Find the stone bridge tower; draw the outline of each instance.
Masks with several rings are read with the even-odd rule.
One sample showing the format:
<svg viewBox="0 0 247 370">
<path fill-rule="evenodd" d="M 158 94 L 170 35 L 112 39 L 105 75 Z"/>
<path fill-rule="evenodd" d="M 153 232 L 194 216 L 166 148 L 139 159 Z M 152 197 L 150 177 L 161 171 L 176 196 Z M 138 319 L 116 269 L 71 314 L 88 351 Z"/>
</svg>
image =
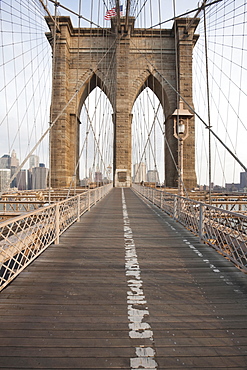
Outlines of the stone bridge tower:
<svg viewBox="0 0 247 370">
<path fill-rule="evenodd" d="M 199 21 L 197 18 L 186 31 L 186 27 L 191 19 L 183 18 L 177 20 L 172 29 L 134 29 L 135 18 L 129 17 L 127 27 L 125 17 L 117 21 L 117 17 L 111 19 L 111 28 L 100 29 L 86 28 L 77 29 L 73 27 L 69 17 L 62 16 L 58 18 L 59 30 L 56 34 L 56 43 L 53 73 L 53 92 L 51 121 L 57 120 L 51 131 L 51 174 L 53 187 L 68 187 L 72 181 L 79 153 L 79 134 L 80 114 L 83 103 L 92 90 L 97 86 L 104 91 L 113 107 L 114 140 L 114 186 L 119 187 L 131 187 L 131 142 L 132 108 L 137 97 L 147 86 L 151 88 L 160 101 L 166 118 L 165 123 L 165 129 L 166 143 L 170 144 L 165 146 L 165 176 L 166 186 L 178 187 L 178 177 L 176 166 L 178 159 L 178 144 L 173 131 L 173 120 L 171 116 L 177 107 L 179 100 L 175 91 L 178 85 L 179 93 L 193 107 L 192 94 L 192 53 L 197 37 L 194 33 Z M 195 164 L 195 143 L 194 120 L 192 117 L 189 126 L 189 135 L 184 144 L 184 182 L 187 188 L 191 188 L 196 185 Z M 53 23 L 50 18 L 45 18 L 52 32 L 46 34 L 48 39 L 53 46 Z M 176 57 L 178 62 L 178 84 L 176 80 Z"/>
</svg>

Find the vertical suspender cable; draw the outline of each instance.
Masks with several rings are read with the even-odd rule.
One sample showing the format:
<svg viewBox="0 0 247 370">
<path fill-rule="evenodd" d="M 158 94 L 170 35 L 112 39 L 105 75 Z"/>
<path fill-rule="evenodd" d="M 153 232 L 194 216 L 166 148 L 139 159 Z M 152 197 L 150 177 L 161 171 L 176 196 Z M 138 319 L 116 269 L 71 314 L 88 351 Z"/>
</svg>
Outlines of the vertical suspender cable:
<svg viewBox="0 0 247 370">
<path fill-rule="evenodd" d="M 209 203 L 211 203 L 211 121 L 210 114 L 209 87 L 208 67 L 208 56 L 207 39 L 207 35 L 206 18 L 206 14 L 205 7 L 203 8 L 204 16 L 204 35 L 205 55 L 206 75 L 207 99 L 208 117 L 208 127 L 207 125 L 209 135 L 208 136 L 209 141 L 208 142 L 209 148 L 208 146 L 209 152 Z M 206 1 L 203 2 L 206 3 Z"/>
<path fill-rule="evenodd" d="M 164 120 L 165 113 L 164 109 L 165 105 L 164 100 L 164 90 L 162 85 L 161 95 L 162 93 L 161 99 L 161 103 L 163 115 L 163 131 L 161 130 L 163 138 L 163 169 L 164 173 L 163 180 L 164 187 L 166 186 L 165 169 L 166 169 L 165 160 L 165 119 Z M 161 16 L 161 0 L 159 0 L 158 4 L 159 8 L 159 19 L 160 37 L 160 41 L 162 41 L 162 37 Z M 164 43 L 160 42 L 161 46 L 160 53 L 161 66 L 162 72 L 163 74 L 163 44 Z"/>
<path fill-rule="evenodd" d="M 55 68 L 56 64 L 56 44 L 57 24 L 57 7 L 58 5 L 57 0 L 55 4 L 54 2 L 55 11 L 54 18 L 53 33 L 53 37 L 52 66 L 52 81 L 51 108 L 51 118 L 50 122 L 54 121 L 53 120 L 53 113 L 54 93 Z M 48 195 L 48 203 L 51 204 L 51 165 L 52 167 L 51 160 L 51 132 L 50 130 L 49 137 L 49 163 L 48 184 L 49 188 Z"/>
<path fill-rule="evenodd" d="M 80 40 L 81 22 L 80 24 L 81 17 L 80 19 L 81 11 L 81 0 L 79 0 L 78 9 L 79 16 L 78 19 L 78 34 L 77 53 L 77 62 L 76 81 L 76 91 L 78 91 L 79 81 L 79 72 L 80 52 Z M 81 157 L 77 158 L 77 148 L 77 144 L 74 149 L 75 151 L 75 159 L 74 184 L 74 190 L 76 194 L 77 176 L 77 170 L 78 172 L 79 163 L 77 163 L 77 161 L 79 162 Z M 78 94 L 76 95 L 75 112 L 75 129 L 77 130 L 78 120 Z M 77 132 L 80 137 L 80 135 L 80 130 L 77 131 Z M 80 144 L 80 138 L 81 137 L 77 138 Z M 79 175 L 79 183 L 80 181 L 80 173 Z"/>
<path fill-rule="evenodd" d="M 176 86 L 177 100 L 176 98 L 177 110 L 179 107 L 179 96 L 180 90 L 179 81 L 178 60 L 178 50 L 177 52 L 178 44 L 177 30 L 176 19 L 176 2 L 177 1 L 173 0 L 174 21 L 174 27 L 175 55 L 175 64 L 176 82 Z M 182 170 L 181 165 L 183 158 L 181 158 L 181 146 L 182 144 L 179 137 L 177 142 L 178 148 L 178 160 L 177 158 L 178 164 L 178 189 L 181 196 L 183 193 L 183 186 L 184 186 L 182 182 Z M 177 129 L 176 127 L 178 133 L 179 116 L 178 114 L 177 117 L 176 123 Z"/>
</svg>

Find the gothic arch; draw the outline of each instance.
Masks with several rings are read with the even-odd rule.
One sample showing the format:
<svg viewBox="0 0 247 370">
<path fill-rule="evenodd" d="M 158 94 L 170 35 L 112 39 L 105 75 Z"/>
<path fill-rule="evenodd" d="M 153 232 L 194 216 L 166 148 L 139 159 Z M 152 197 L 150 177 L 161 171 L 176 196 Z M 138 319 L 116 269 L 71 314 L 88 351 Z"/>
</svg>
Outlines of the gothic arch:
<svg viewBox="0 0 247 370">
<path fill-rule="evenodd" d="M 135 102 L 138 97 L 146 87 L 149 87 L 157 97 L 159 100 L 163 109 L 165 116 L 168 117 L 175 110 L 176 106 L 176 96 L 174 92 L 171 92 L 167 85 L 162 84 L 162 82 L 157 74 L 156 75 L 147 70 L 139 76 L 133 84 L 133 85 L 138 87 L 133 93 L 131 97 L 131 110 L 132 110 Z"/>
<path fill-rule="evenodd" d="M 165 118 L 165 138 L 164 142 L 165 152 L 164 156 L 165 168 L 165 183 L 167 183 L 173 187 L 177 186 L 177 176 L 178 176 L 174 160 L 177 164 L 178 159 L 177 156 L 177 141 L 173 134 L 173 121 L 170 117 L 176 108 L 176 93 L 166 84 L 164 84 L 159 75 L 155 71 L 152 73 L 148 70 L 146 70 L 138 77 L 134 83 L 134 86 L 138 86 L 136 90 L 132 96 L 132 110 L 136 100 L 141 93 L 148 87 L 152 90 L 159 100 L 163 109 L 164 114 Z"/>
<path fill-rule="evenodd" d="M 84 103 L 87 98 L 93 90 L 97 87 L 99 87 L 105 94 L 109 100 L 111 104 L 112 105 L 113 105 L 112 98 L 111 100 L 112 95 L 110 94 L 109 93 L 107 87 L 103 82 L 99 75 L 100 74 L 93 73 L 90 79 L 86 82 L 83 85 L 78 93 L 78 99 L 77 116 L 80 117 L 81 110 Z"/>
</svg>

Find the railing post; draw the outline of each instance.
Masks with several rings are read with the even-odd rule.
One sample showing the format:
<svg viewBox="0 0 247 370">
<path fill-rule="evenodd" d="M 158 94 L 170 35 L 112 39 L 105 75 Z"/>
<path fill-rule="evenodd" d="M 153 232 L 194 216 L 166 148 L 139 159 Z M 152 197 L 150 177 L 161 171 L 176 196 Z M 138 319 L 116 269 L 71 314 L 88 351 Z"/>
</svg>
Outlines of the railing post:
<svg viewBox="0 0 247 370">
<path fill-rule="evenodd" d="M 94 189 L 94 204 L 95 206 L 97 201 L 96 198 L 96 192 L 98 192 L 98 191 L 97 187 L 95 191 Z"/>
<path fill-rule="evenodd" d="M 91 193 L 90 188 L 88 191 L 88 211 L 90 211 L 90 205 L 91 199 L 90 201 Z"/>
<path fill-rule="evenodd" d="M 79 193 L 77 196 L 77 222 L 80 222 L 80 203 L 81 197 Z"/>
<path fill-rule="evenodd" d="M 59 203 L 57 203 L 55 207 L 56 207 L 55 210 L 55 244 L 59 244 L 59 233 L 60 235 L 59 219 L 60 215 L 59 214 Z"/>
<path fill-rule="evenodd" d="M 173 218 L 176 219 L 178 218 L 178 197 L 176 196 L 174 196 L 174 201 L 173 214 Z"/>
<path fill-rule="evenodd" d="M 201 204 L 200 203 L 199 216 L 199 236 L 201 243 L 204 239 L 204 220 L 205 206 Z"/>
</svg>

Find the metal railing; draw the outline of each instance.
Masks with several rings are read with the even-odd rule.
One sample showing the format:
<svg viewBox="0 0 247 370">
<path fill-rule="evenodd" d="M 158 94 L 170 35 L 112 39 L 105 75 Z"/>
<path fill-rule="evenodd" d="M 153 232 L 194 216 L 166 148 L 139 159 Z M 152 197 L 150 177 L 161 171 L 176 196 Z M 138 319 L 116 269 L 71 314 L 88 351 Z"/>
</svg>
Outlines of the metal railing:
<svg viewBox="0 0 247 370">
<path fill-rule="evenodd" d="M 209 244 L 245 272 L 247 272 L 247 216 L 243 214 L 230 211 L 190 199 L 176 195 L 160 190 L 133 184 L 133 189 L 139 194 L 150 201 L 176 220 L 182 224 L 200 238 L 201 242 Z"/>
<path fill-rule="evenodd" d="M 80 221 L 80 217 L 109 192 L 112 187 L 112 183 L 102 187 L 93 189 L 45 207 L 40 208 L 36 210 L 0 223 L 0 291 L 10 282 L 26 267 L 52 243 L 58 244 L 60 235 L 71 225 L 76 221 Z"/>
</svg>

